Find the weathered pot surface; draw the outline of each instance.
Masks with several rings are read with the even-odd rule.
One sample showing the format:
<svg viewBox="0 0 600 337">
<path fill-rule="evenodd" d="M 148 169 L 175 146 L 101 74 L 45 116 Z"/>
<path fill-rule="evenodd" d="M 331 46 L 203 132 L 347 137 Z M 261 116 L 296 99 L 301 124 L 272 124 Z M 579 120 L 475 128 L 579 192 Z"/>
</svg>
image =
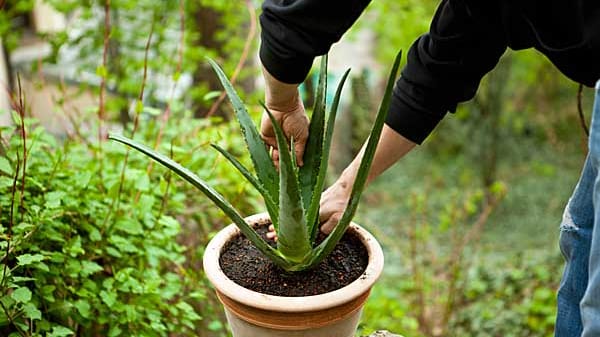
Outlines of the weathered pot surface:
<svg viewBox="0 0 600 337">
<path fill-rule="evenodd" d="M 225 307 L 225 311 L 234 337 L 349 337 L 354 335 L 363 305 L 367 298 L 371 288 L 382 272 L 384 260 L 382 249 L 374 237 L 359 225 L 352 223 L 348 230 L 356 234 L 365 246 L 369 255 L 368 264 L 363 274 L 357 279 L 343 288 L 324 294 L 300 297 L 288 297 L 268 295 L 253 291 L 236 284 L 225 275 L 219 266 L 219 256 L 224 245 L 233 237 L 239 234 L 238 228 L 233 223 L 220 231 L 209 243 L 204 253 L 203 262 L 205 273 L 217 291 L 217 295 Z M 263 224 L 269 221 L 268 214 L 262 213 L 245 218 L 249 224 Z"/>
</svg>

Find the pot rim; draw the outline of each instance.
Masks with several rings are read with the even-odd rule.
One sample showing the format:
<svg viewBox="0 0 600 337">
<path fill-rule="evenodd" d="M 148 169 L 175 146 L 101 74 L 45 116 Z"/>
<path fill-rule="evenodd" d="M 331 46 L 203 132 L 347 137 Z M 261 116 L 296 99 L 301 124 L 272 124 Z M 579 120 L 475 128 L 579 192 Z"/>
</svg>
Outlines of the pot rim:
<svg viewBox="0 0 600 337">
<path fill-rule="evenodd" d="M 222 247 L 235 235 L 240 232 L 235 224 L 231 224 L 219 231 L 206 247 L 203 258 L 203 265 L 205 273 L 213 285 L 218 291 L 236 301 L 259 309 L 286 312 L 301 312 L 323 310 L 344 304 L 358 297 L 369 290 L 379 277 L 383 269 L 384 259 L 383 252 L 377 240 L 365 229 L 352 221 L 349 229 L 357 235 L 367 250 L 369 257 L 367 266 L 362 275 L 349 284 L 339 289 L 324 294 L 298 297 L 274 296 L 253 291 L 239 285 L 227 277 L 222 270 L 219 263 L 219 259 Z M 261 222 L 269 218 L 267 213 L 260 213 L 244 218 L 249 223 Z"/>
</svg>

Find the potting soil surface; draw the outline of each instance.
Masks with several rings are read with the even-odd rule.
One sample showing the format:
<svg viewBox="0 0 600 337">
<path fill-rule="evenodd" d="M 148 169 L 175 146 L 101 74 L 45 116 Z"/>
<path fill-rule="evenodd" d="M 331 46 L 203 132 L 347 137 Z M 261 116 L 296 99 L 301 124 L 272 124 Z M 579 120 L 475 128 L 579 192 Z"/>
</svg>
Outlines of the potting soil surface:
<svg viewBox="0 0 600 337">
<path fill-rule="evenodd" d="M 329 256 L 317 266 L 309 270 L 297 272 L 286 272 L 273 263 L 252 245 L 250 241 L 242 235 L 235 237 L 224 247 L 219 260 L 221 268 L 228 277 L 238 284 L 248 289 L 266 294 L 280 296 L 290 296 L 294 297 L 316 295 L 330 292 L 348 285 L 362 275 L 368 263 L 368 254 L 362 242 L 353 234 L 346 233 Z M 256 228 L 257 232 L 275 248 L 276 244 L 273 240 L 266 239 L 267 226 L 261 225 Z M 321 235 L 316 242 L 320 242 L 325 238 Z"/>
</svg>

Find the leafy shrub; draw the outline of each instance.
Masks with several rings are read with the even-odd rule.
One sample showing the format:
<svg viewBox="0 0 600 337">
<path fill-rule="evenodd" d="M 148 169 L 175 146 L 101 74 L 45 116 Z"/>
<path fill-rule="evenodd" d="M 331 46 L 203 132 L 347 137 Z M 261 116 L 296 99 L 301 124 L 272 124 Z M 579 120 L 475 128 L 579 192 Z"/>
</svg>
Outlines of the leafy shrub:
<svg viewBox="0 0 600 337">
<path fill-rule="evenodd" d="M 197 200 L 193 192 L 180 185 L 161 169 L 151 169 L 139 155 L 129 155 L 127 168 L 122 163 L 128 155 L 124 147 L 112 143 L 90 144 L 86 139 L 70 138 L 60 140 L 50 135 L 31 120 L 26 120 L 27 165 L 23 173 L 23 145 L 21 133 L 5 128 L 0 130 L 4 138 L 0 150 L 0 336 L 142 336 L 195 335 L 199 326 L 222 330 L 220 310 L 211 307 L 211 294 L 207 292 L 201 270 L 195 262 L 202 251 L 194 246 L 202 246 L 217 226 L 223 224 L 222 215 L 207 207 L 206 201 Z M 207 176 L 217 182 L 222 193 L 234 199 L 245 189 L 231 169 L 215 169 L 216 152 L 208 150 L 208 140 L 219 139 L 231 127 L 229 123 L 218 124 L 210 120 L 195 121 L 184 117 L 170 123 L 159 147 L 196 170 L 208 172 Z M 149 119 L 143 122 L 137 136 L 149 142 L 155 140 L 160 125 Z M 185 243 L 192 245 L 188 250 L 178 242 L 180 234 L 187 239 L 196 228 L 201 228 L 207 233 Z M 182 226 L 172 215 L 189 214 Z M 244 211 L 253 208 L 251 203 L 240 200 L 239 205 Z M 226 147 L 235 147 L 241 140 L 233 138 Z"/>
<path fill-rule="evenodd" d="M 552 336 L 556 317 L 556 292 L 560 279 L 562 267 L 562 260 L 558 253 L 548 256 L 533 256 L 518 255 L 512 263 L 499 266 L 482 264 L 469 272 L 468 280 L 463 299 L 464 303 L 451 322 L 451 331 L 457 336 L 489 337 L 496 336 L 516 337 L 539 336 Z"/>
</svg>

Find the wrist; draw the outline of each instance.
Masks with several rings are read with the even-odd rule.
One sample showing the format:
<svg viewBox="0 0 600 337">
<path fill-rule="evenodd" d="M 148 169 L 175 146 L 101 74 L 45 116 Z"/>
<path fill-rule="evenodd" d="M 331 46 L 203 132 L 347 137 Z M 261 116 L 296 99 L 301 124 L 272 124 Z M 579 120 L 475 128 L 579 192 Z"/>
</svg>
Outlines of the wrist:
<svg viewBox="0 0 600 337">
<path fill-rule="evenodd" d="M 298 106 L 300 103 L 300 99 L 297 84 L 288 84 L 280 81 L 273 77 L 263 66 L 263 73 L 265 81 L 265 104 L 270 109 L 284 114 L 297 111 Z"/>
<path fill-rule="evenodd" d="M 337 184 L 346 196 L 349 196 L 350 194 L 356 178 L 356 173 L 357 173 L 352 164 L 343 171 L 337 181 Z"/>
</svg>

